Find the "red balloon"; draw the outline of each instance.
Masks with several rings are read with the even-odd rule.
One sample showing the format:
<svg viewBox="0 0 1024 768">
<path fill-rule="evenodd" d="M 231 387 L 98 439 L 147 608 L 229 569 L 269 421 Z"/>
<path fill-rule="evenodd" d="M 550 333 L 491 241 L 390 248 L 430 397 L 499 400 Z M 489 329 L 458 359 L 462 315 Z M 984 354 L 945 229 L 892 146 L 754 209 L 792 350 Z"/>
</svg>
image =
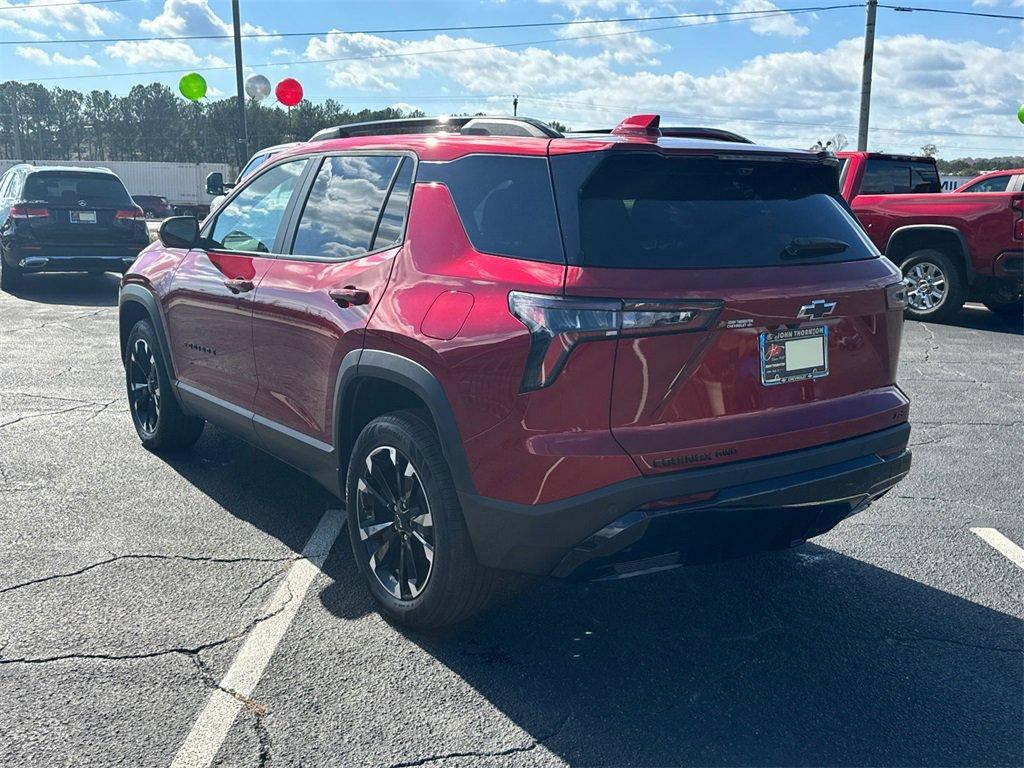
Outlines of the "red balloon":
<svg viewBox="0 0 1024 768">
<path fill-rule="evenodd" d="M 292 107 L 298 104 L 303 99 L 303 90 L 301 84 L 296 80 L 292 78 L 284 78 L 275 86 L 275 95 L 279 103 L 288 107 Z"/>
</svg>

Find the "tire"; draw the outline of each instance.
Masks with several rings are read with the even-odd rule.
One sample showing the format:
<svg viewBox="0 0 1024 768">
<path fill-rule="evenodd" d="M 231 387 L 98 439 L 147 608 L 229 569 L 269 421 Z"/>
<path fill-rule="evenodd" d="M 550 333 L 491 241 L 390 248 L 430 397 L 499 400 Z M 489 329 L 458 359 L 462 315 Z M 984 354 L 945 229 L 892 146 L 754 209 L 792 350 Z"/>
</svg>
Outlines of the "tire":
<svg viewBox="0 0 1024 768">
<path fill-rule="evenodd" d="M 1009 320 L 1020 320 L 1024 315 L 1024 299 L 1020 285 L 1008 281 L 987 292 L 982 296 L 982 301 L 988 309 L 1001 318 Z"/>
<path fill-rule="evenodd" d="M 393 621 L 418 629 L 431 629 L 462 622 L 483 608 L 496 587 L 497 573 L 478 564 L 465 524 L 451 474 L 436 433 L 424 416 L 415 411 L 400 411 L 373 419 L 356 440 L 347 472 L 348 525 L 353 553 L 359 568 L 382 612 Z M 403 477 L 403 486 L 399 488 L 398 474 Z M 428 543 L 432 557 L 427 558 Z"/>
<path fill-rule="evenodd" d="M 907 282 L 907 295 L 908 303 L 905 313 L 905 318 L 926 321 L 935 320 L 942 321 L 951 319 L 961 310 L 966 299 L 967 287 L 963 272 L 946 253 L 933 249 L 922 249 L 912 253 L 902 264 L 901 268 Z"/>
<path fill-rule="evenodd" d="M 191 446 L 199 439 L 206 421 L 183 413 L 173 392 L 155 333 L 148 320 L 139 320 L 129 334 L 124 360 L 129 407 L 133 423 L 144 447 L 154 452 L 163 453 L 182 450 Z"/>
<path fill-rule="evenodd" d="M 0 290 L 5 291 L 9 291 L 17 287 L 21 281 L 22 273 L 19 267 L 9 264 L 1 253 L 0 255 Z"/>
</svg>

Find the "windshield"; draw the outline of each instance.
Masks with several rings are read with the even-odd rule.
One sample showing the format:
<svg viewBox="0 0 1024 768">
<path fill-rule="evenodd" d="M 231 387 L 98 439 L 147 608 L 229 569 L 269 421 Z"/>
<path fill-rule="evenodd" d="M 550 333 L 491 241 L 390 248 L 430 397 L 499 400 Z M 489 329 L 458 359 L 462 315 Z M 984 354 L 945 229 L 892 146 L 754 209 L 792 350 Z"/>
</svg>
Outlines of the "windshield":
<svg viewBox="0 0 1024 768">
<path fill-rule="evenodd" d="M 103 206 L 132 206 L 133 202 L 121 181 L 115 176 L 104 174 L 48 172 L 38 172 L 30 175 L 26 182 L 24 198 L 31 201 L 44 201 L 53 205 L 79 207 L 83 205 Z"/>
<path fill-rule="evenodd" d="M 737 158 L 672 157 L 651 153 L 616 154 L 605 152 L 559 156 L 551 159 L 559 215 L 568 262 L 587 266 L 631 268 L 704 268 L 764 266 L 790 264 L 795 242 L 804 255 L 801 264 L 873 258 L 876 253 L 838 196 L 836 167 L 831 164 Z M 846 248 L 809 248 L 799 246 L 811 240 L 818 244 L 824 239 L 841 242 Z"/>
</svg>

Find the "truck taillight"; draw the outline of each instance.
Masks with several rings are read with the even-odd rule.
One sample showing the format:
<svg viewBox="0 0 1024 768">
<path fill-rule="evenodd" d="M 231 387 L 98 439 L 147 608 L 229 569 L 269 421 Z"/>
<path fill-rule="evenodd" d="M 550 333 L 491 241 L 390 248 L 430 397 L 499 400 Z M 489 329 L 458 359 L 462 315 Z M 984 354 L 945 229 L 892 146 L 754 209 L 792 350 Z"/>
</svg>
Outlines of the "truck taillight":
<svg viewBox="0 0 1024 768">
<path fill-rule="evenodd" d="M 1024 196 L 1014 196 L 1010 206 L 1020 214 L 1019 218 L 1014 222 L 1014 238 L 1020 240 L 1024 240 Z"/>
<path fill-rule="evenodd" d="M 10 218 L 15 219 L 22 219 L 45 218 L 49 216 L 49 210 L 44 207 L 18 206 L 13 206 L 10 211 Z"/>
<path fill-rule="evenodd" d="M 115 215 L 115 219 L 120 220 L 129 220 L 144 219 L 144 211 L 140 208 L 118 210 Z"/>
<path fill-rule="evenodd" d="M 530 330 L 531 343 L 520 391 L 532 391 L 550 385 L 562 370 L 573 348 L 581 343 L 603 339 L 685 332 L 706 329 L 714 322 L 722 308 L 721 301 L 643 301 L 608 299 L 574 298 L 512 291 L 509 295 L 510 312 Z"/>
</svg>

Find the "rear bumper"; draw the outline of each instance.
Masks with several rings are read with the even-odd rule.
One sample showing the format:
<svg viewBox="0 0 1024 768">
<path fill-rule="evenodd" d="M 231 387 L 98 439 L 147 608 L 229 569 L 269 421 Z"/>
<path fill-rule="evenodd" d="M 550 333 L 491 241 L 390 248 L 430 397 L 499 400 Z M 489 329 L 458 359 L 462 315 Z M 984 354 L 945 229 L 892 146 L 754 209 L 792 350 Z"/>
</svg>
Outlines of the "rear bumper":
<svg viewBox="0 0 1024 768">
<path fill-rule="evenodd" d="M 7 257 L 8 262 L 16 266 L 25 273 L 44 272 L 60 272 L 93 271 L 97 270 L 123 272 L 136 260 L 138 252 L 131 249 L 119 248 L 108 253 L 98 254 L 46 254 L 29 251 L 16 251 Z"/>
<path fill-rule="evenodd" d="M 1012 278 L 1021 279 L 1024 275 L 1024 250 L 1019 248 L 1014 250 L 1004 252 L 997 257 L 993 265 L 993 275 L 997 277 Z"/>
<path fill-rule="evenodd" d="M 564 576 L 631 575 L 636 572 L 689 563 L 710 562 L 762 550 L 787 546 L 791 542 L 824 533 L 892 488 L 910 471 L 911 455 L 907 448 L 911 426 L 905 423 L 878 432 L 814 448 L 703 469 L 630 480 L 577 496 L 543 505 L 522 505 L 460 493 L 465 519 L 479 560 L 488 566 L 531 573 Z M 713 492 L 711 500 L 660 509 L 639 509 L 650 502 Z"/>
</svg>

